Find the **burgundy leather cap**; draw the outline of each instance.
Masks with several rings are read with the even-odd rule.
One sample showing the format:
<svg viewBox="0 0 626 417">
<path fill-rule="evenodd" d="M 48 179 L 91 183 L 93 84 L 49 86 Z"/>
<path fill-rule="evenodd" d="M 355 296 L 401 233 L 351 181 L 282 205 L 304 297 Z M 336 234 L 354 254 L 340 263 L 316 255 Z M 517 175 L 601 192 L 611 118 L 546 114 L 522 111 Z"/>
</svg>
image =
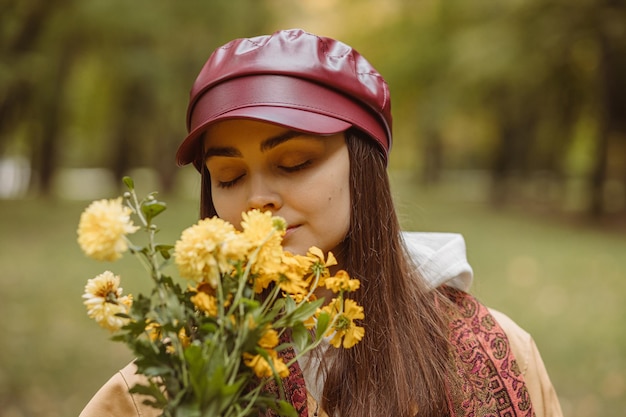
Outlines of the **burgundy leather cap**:
<svg viewBox="0 0 626 417">
<path fill-rule="evenodd" d="M 375 140 L 386 158 L 391 144 L 391 130 L 392 122 L 389 89 L 381 75 L 357 52 L 347 45 L 333 39 L 317 36 L 298 29 L 277 31 L 273 35 L 234 40 L 215 50 L 201 70 L 191 90 L 187 116 L 188 135 L 179 147 L 176 158 L 179 166 L 193 162 L 199 169 L 202 165 L 201 137 L 209 125 L 221 120 L 241 118 L 265 121 L 306 133 L 329 135 L 341 132 L 353 126 L 363 131 Z"/>
</svg>

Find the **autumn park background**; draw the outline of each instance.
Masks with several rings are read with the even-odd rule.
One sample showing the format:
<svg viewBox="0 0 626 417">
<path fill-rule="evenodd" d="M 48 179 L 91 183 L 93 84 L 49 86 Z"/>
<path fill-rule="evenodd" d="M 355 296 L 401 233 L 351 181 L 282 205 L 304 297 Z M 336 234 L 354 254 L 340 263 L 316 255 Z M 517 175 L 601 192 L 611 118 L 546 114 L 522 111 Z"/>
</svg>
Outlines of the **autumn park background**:
<svg viewBox="0 0 626 417">
<path fill-rule="evenodd" d="M 343 40 L 364 54 L 389 82 L 393 100 L 394 139 L 389 168 L 400 215 L 406 229 L 463 233 L 475 274 L 473 292 L 491 306 L 507 313 L 535 336 L 566 413 L 571 417 L 622 416 L 626 406 L 626 84 L 626 4 L 613 0 L 385 0 L 160 0 L 0 0 L 0 327 L 0 417 L 60 417 L 76 415 L 100 385 L 132 357 L 86 317 L 80 297 L 86 280 L 109 268 L 122 275 L 124 292 L 140 291 L 147 283 L 140 266 L 128 257 L 113 265 L 95 263 L 82 256 L 74 238 L 80 212 L 93 199 L 113 197 L 120 193 L 122 175 L 133 175 L 141 192 L 157 191 L 170 204 L 161 224 L 163 239 L 172 240 L 198 217 L 199 178 L 191 167 L 176 168 L 173 155 L 184 134 L 186 102 L 192 81 L 212 50 L 232 38 L 254 36 L 294 26 Z"/>
</svg>

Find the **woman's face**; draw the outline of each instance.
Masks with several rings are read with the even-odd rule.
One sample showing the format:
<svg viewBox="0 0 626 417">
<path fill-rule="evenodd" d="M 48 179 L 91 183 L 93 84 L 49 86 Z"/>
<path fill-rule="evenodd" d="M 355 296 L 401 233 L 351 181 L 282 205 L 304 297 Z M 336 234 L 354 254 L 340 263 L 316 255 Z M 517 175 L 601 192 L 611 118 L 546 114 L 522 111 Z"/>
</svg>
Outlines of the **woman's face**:
<svg viewBox="0 0 626 417">
<path fill-rule="evenodd" d="M 347 234 L 350 220 L 349 165 L 348 150 L 343 133 L 327 136 L 309 135 L 268 123 L 248 120 L 226 120 L 212 125 L 207 131 L 204 142 L 205 160 L 211 179 L 212 200 L 219 217 L 239 227 L 242 212 L 252 209 L 268 210 L 286 220 L 288 228 L 283 241 L 284 249 L 296 254 L 304 254 L 312 246 L 317 246 L 325 252 L 335 250 Z"/>
</svg>

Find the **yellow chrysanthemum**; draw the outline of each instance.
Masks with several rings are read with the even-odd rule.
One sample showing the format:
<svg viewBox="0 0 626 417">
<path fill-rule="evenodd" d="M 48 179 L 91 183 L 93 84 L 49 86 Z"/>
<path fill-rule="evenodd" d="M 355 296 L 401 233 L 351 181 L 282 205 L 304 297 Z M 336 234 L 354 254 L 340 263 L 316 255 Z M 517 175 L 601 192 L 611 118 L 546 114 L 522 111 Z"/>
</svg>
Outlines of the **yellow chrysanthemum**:
<svg viewBox="0 0 626 417">
<path fill-rule="evenodd" d="M 258 343 L 259 346 L 267 350 L 275 348 L 279 342 L 279 337 L 277 331 L 273 329 L 268 325 L 264 333 Z"/>
<path fill-rule="evenodd" d="M 314 261 L 311 257 L 307 256 L 295 255 L 285 251 L 282 258 L 283 264 L 287 265 L 290 270 L 300 275 L 305 276 L 309 272 Z"/>
<path fill-rule="evenodd" d="M 257 377 L 262 378 L 273 376 L 272 366 L 259 354 L 255 355 L 245 352 L 244 351 L 243 356 L 245 365 L 251 368 Z M 276 372 L 282 379 L 289 375 L 289 370 L 288 368 L 281 358 L 279 358 L 276 351 L 271 349 L 266 350 Z"/>
<path fill-rule="evenodd" d="M 190 338 L 187 334 L 185 328 L 181 328 L 178 333 L 177 335 L 180 342 L 182 348 L 184 349 L 188 347 L 191 343 L 191 339 Z M 174 345 L 170 343 L 166 346 L 166 352 L 170 354 L 174 354 L 176 353 L 176 349 Z"/>
<path fill-rule="evenodd" d="M 205 313 L 206 315 L 216 317 L 218 314 L 218 300 L 216 296 L 216 290 L 208 283 L 202 282 L 195 288 L 190 287 L 188 291 L 196 293 L 190 297 L 190 301 L 195 305 L 197 309 Z M 224 307 L 228 307 L 230 305 L 232 298 L 232 294 L 227 294 L 224 303 Z"/>
<path fill-rule="evenodd" d="M 312 246 L 308 251 L 307 255 L 314 261 L 318 261 L 322 264 L 327 267 L 337 265 L 337 261 L 335 257 L 332 252 L 328 252 L 327 258 L 325 258 L 322 250 L 318 247 Z"/>
<path fill-rule="evenodd" d="M 259 294 L 271 284 L 269 283 L 275 282 L 279 279 L 279 275 L 275 273 L 267 274 L 261 273 L 255 277 L 253 284 L 253 289 L 255 293 Z"/>
<path fill-rule="evenodd" d="M 364 319 L 363 307 L 359 306 L 357 303 L 350 299 L 344 299 L 343 313 L 340 313 L 341 309 L 341 300 L 336 298 L 321 310 L 327 312 L 332 317 L 336 317 L 335 323 L 326 333 L 327 336 L 334 334 L 330 342 L 334 347 L 338 348 L 342 346 L 345 348 L 350 348 L 360 341 L 364 335 L 364 328 L 355 324 L 354 320 Z"/>
<path fill-rule="evenodd" d="M 297 297 L 306 295 L 308 291 L 309 283 L 305 278 L 306 275 L 309 270 L 311 263 L 310 259 L 300 256 L 296 256 L 286 253 L 282 258 L 282 271 L 278 282 L 280 287 L 284 292 Z"/>
<path fill-rule="evenodd" d="M 335 293 L 339 293 L 340 291 L 344 291 L 351 292 L 357 290 L 360 286 L 360 281 L 356 279 L 351 279 L 347 272 L 343 270 L 339 270 L 335 276 L 326 278 L 324 281 L 323 285 L 327 288 Z"/>
<path fill-rule="evenodd" d="M 262 212 L 257 209 L 242 213 L 242 219 L 241 224 L 244 236 L 253 246 L 259 246 L 263 244 L 270 235 L 274 233 L 275 228 L 271 212 L 269 211 Z M 277 239 L 273 234 L 272 239 Z M 280 233 L 276 235 L 280 237 Z"/>
<path fill-rule="evenodd" d="M 226 265 L 218 263 L 219 255 L 219 247 L 223 242 L 234 238 L 235 230 L 231 224 L 216 217 L 200 220 L 197 224 L 184 230 L 180 239 L 176 242 L 174 250 L 174 258 L 180 274 L 184 278 L 198 282 L 205 281 L 216 287 L 220 272 L 220 265 L 223 269 Z"/>
<path fill-rule="evenodd" d="M 274 216 L 273 218 L 270 211 L 262 212 L 256 209 L 242 214 L 242 220 L 241 224 L 245 239 L 255 248 L 260 248 L 256 261 L 251 270 L 254 273 L 275 274 L 280 272 L 281 268 L 281 258 L 283 253 L 283 249 L 281 245 L 284 232 L 284 220 Z"/>
<path fill-rule="evenodd" d="M 289 375 L 289 371 L 282 359 L 278 357 L 277 353 L 274 349 L 279 343 L 279 339 L 278 332 L 275 330 L 269 324 L 265 326 L 264 331 L 257 344 L 258 346 L 266 351 L 277 373 L 281 377 L 285 377 Z M 244 363 L 253 370 L 256 375 L 261 378 L 265 377 L 269 377 L 273 375 L 272 369 L 269 363 L 259 354 L 254 355 L 246 352 L 247 353 L 243 353 Z M 253 320 L 251 320 L 249 326 L 250 328 L 254 328 L 255 324 Z"/>
<path fill-rule="evenodd" d="M 178 337 L 180 341 L 183 348 L 184 348 L 188 347 L 191 343 L 191 339 L 187 334 L 187 333 L 184 327 L 182 328 L 181 328 L 178 334 Z"/>
<path fill-rule="evenodd" d="M 102 261 L 113 261 L 119 259 L 128 248 L 128 244 L 125 238 L 126 234 L 132 234 L 140 228 L 135 226 L 130 218 L 132 211 L 129 207 L 124 206 L 121 197 L 116 199 L 95 201 L 88 206 L 81 215 L 77 232 L 79 245 L 86 255 L 94 259 Z"/>
<path fill-rule="evenodd" d="M 83 296 L 88 316 L 96 321 L 102 327 L 107 329 L 112 332 L 118 330 L 129 321 L 127 318 L 117 316 L 117 314 L 128 314 L 132 303 L 132 296 L 122 296 L 122 288 L 119 287 L 120 281 L 120 277 L 115 275 L 109 271 L 105 272 L 88 281 L 85 287 L 85 292 Z"/>
<path fill-rule="evenodd" d="M 319 276 L 317 286 L 324 286 L 325 279 L 330 276 L 329 267 L 337 265 L 337 261 L 332 252 L 328 252 L 327 258 L 325 258 L 322 250 L 317 247 L 313 246 L 308 251 L 306 256 L 310 261 L 312 263 L 311 268 L 312 273 L 310 278 L 312 278 L 316 275 Z"/>
<path fill-rule="evenodd" d="M 201 311 L 208 315 L 214 317 L 218 315 L 217 301 L 216 297 L 201 291 L 190 297 L 191 302 Z"/>
<path fill-rule="evenodd" d="M 219 255 L 220 263 L 225 263 L 234 262 L 247 259 L 249 252 L 252 247 L 252 245 L 242 233 L 232 233 L 223 241 L 219 251 Z"/>
<path fill-rule="evenodd" d="M 154 322 L 150 322 L 146 327 L 145 330 L 148 335 L 149 339 L 154 342 L 160 340 L 162 337 L 162 332 L 161 327 L 158 323 Z"/>
</svg>

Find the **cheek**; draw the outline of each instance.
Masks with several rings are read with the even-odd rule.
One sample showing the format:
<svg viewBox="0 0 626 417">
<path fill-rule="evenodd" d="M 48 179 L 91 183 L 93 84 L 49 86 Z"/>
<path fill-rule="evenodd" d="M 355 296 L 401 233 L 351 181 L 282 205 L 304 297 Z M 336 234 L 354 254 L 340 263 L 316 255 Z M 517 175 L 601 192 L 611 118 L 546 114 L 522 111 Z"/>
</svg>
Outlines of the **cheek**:
<svg viewBox="0 0 626 417">
<path fill-rule="evenodd" d="M 237 227 L 241 221 L 241 213 L 246 209 L 241 207 L 239 200 L 233 192 L 225 193 L 218 190 L 212 193 L 212 197 L 214 206 L 218 217 L 229 222 Z"/>
<path fill-rule="evenodd" d="M 334 223 L 335 227 L 345 233 L 347 233 L 349 227 L 351 214 L 351 198 L 348 184 L 349 184 L 349 172 L 341 172 L 334 180 L 329 189 L 332 190 L 328 195 L 327 204 L 327 213 L 331 213 L 335 220 Z"/>
<path fill-rule="evenodd" d="M 338 219 L 341 228 L 346 234 L 349 228 L 351 213 L 351 200 L 349 190 L 345 187 L 340 188 L 336 203 L 334 204 Z"/>
</svg>

